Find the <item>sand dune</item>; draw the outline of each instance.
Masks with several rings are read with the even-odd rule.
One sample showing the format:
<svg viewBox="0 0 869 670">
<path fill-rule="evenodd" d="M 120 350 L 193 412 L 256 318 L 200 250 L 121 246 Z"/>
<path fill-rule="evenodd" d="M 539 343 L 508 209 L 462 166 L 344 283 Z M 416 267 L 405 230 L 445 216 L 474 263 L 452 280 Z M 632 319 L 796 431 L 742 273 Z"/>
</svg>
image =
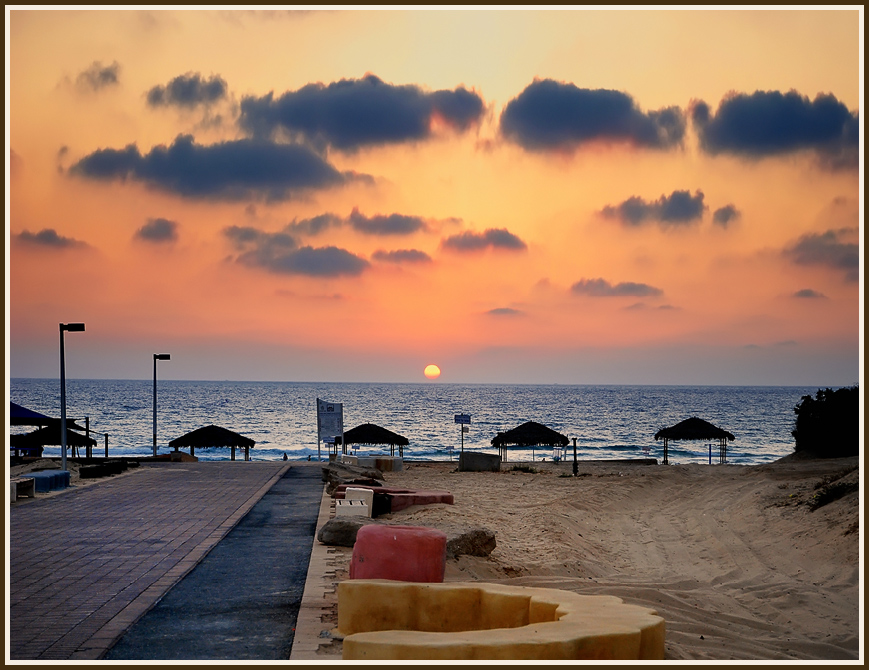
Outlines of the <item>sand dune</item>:
<svg viewBox="0 0 869 670">
<path fill-rule="evenodd" d="M 505 581 L 512 584 L 561 588 L 584 594 L 610 594 L 657 609 L 667 622 L 666 654 L 668 659 L 857 659 L 859 655 L 859 499 L 856 490 L 811 512 L 810 505 L 818 483 L 836 478 L 851 469 L 843 481 L 858 481 L 857 458 L 782 462 L 762 466 L 702 465 L 666 466 L 580 465 L 577 478 L 572 476 L 572 463 L 533 463 L 534 473 L 513 471 L 505 464 L 502 472 L 456 472 L 456 463 L 409 463 L 404 471 L 384 473 L 386 486 L 448 490 L 455 495 L 455 505 L 417 506 L 380 518 L 389 522 L 431 526 L 445 530 L 485 525 L 496 533 L 497 547 L 488 558 L 463 556 L 447 562 L 446 580 Z"/>
</svg>

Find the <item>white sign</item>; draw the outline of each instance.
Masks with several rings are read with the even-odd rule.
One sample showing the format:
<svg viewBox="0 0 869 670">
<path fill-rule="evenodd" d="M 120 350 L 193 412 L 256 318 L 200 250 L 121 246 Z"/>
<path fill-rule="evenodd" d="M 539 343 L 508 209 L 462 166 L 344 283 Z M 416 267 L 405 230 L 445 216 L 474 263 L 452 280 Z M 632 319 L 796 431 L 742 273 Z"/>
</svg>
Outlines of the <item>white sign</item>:
<svg viewBox="0 0 869 670">
<path fill-rule="evenodd" d="M 343 436 L 343 404 L 327 402 L 317 398 L 317 411 L 318 439 L 326 442 L 326 438 L 333 438 L 337 436 Z"/>
</svg>

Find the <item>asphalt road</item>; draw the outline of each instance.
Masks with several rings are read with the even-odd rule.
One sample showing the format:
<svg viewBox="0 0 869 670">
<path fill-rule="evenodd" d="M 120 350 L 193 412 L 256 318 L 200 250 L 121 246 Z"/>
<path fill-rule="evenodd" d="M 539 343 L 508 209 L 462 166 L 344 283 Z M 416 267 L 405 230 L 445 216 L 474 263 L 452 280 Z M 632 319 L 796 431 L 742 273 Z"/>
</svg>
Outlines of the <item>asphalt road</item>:
<svg viewBox="0 0 869 670">
<path fill-rule="evenodd" d="M 306 579 L 323 486 L 321 468 L 291 467 L 211 552 L 118 640 L 103 658 L 107 660 L 286 660 L 290 657 L 295 627 Z"/>
</svg>

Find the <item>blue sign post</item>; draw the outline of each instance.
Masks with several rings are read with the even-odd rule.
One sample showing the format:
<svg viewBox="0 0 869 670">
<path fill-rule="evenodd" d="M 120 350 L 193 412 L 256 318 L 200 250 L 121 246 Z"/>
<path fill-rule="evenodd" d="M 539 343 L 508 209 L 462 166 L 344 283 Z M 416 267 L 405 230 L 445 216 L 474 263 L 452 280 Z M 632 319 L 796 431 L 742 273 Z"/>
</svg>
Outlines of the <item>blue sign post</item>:
<svg viewBox="0 0 869 670">
<path fill-rule="evenodd" d="M 461 453 L 463 454 L 463 441 L 464 433 L 468 430 L 465 428 L 465 424 L 471 424 L 471 418 L 469 414 L 456 414 L 454 419 L 456 424 L 461 424 Z"/>
</svg>

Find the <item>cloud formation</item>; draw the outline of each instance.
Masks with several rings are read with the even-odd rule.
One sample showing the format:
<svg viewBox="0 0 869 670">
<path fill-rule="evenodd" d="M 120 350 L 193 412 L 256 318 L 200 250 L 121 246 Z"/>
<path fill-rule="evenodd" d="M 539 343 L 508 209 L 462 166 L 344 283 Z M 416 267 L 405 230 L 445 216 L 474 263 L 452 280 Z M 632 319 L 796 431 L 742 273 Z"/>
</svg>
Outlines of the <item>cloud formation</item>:
<svg viewBox="0 0 869 670">
<path fill-rule="evenodd" d="M 461 252 L 480 251 L 487 248 L 511 250 L 527 250 L 527 244 L 517 236 L 503 228 L 501 229 L 488 229 L 481 233 L 467 231 L 445 238 L 441 244 L 444 249 Z"/>
<path fill-rule="evenodd" d="M 177 241 L 178 235 L 178 223 L 164 218 L 149 218 L 147 223 L 138 229 L 134 235 L 135 239 L 153 243 L 164 243 Z"/>
<path fill-rule="evenodd" d="M 734 205 L 728 204 L 726 206 L 716 209 L 713 215 L 713 223 L 723 228 L 727 228 L 732 221 L 735 221 L 740 218 L 741 214 Z"/>
<path fill-rule="evenodd" d="M 60 235 L 54 229 L 46 228 L 36 233 L 32 233 L 26 230 L 17 235 L 17 239 L 26 244 L 38 247 L 54 249 L 66 249 L 87 247 L 88 245 L 84 242 Z"/>
<path fill-rule="evenodd" d="M 803 299 L 812 299 L 825 298 L 825 295 L 816 291 L 812 289 L 801 289 L 803 290 L 796 291 L 793 295 L 793 297 Z"/>
<path fill-rule="evenodd" d="M 815 151 L 829 167 L 858 167 L 859 114 L 850 112 L 844 104 L 830 94 L 819 94 L 813 101 L 793 90 L 786 93 L 775 91 L 757 91 L 752 94 L 736 93 L 724 98 L 714 116 L 708 104 L 702 101 L 694 104 L 691 115 L 703 149 L 710 154 L 728 153 L 754 158 L 807 150 Z"/>
<path fill-rule="evenodd" d="M 270 233 L 248 226 L 234 226 L 224 229 L 224 235 L 241 253 L 235 258 L 236 262 L 251 267 L 263 269 L 273 273 L 325 277 L 354 276 L 361 274 L 370 265 L 368 261 L 346 250 L 333 246 L 316 248 L 309 246 L 299 247 L 295 239 L 285 232 Z"/>
<path fill-rule="evenodd" d="M 362 176 L 340 172 L 309 148 L 300 145 L 278 144 L 257 140 L 244 139 L 208 145 L 196 144 L 191 135 L 179 135 L 170 146 L 160 145 L 143 155 L 133 143 L 122 149 L 100 149 L 84 157 L 69 169 L 70 174 L 97 180 L 132 180 L 185 197 L 230 200 L 250 198 L 264 198 L 270 200 L 286 200 L 301 192 L 341 185 L 353 179 L 366 179 Z"/>
<path fill-rule="evenodd" d="M 326 213 L 307 219 L 299 220 L 295 219 L 285 227 L 285 231 L 291 234 L 297 234 L 307 236 L 316 236 L 331 227 L 335 227 L 343 225 L 344 221 L 341 217 L 330 213 Z"/>
<path fill-rule="evenodd" d="M 601 212 L 604 217 L 616 219 L 625 224 L 637 226 L 649 221 L 656 221 L 665 226 L 688 225 L 700 220 L 706 207 L 703 202 L 704 194 L 699 190 L 692 196 L 688 190 L 673 191 L 669 196 L 663 195 L 656 201 L 647 201 L 635 195 L 616 206 L 607 205 Z"/>
<path fill-rule="evenodd" d="M 570 83 L 561 83 L 548 78 L 534 81 L 506 105 L 500 119 L 500 126 L 503 136 L 528 150 L 572 150 L 583 143 L 597 140 L 623 142 L 646 148 L 664 149 L 680 145 L 684 136 L 686 125 L 685 115 L 680 108 L 674 106 L 644 114 L 629 95 L 618 91 L 602 89 L 582 89 Z"/>
<path fill-rule="evenodd" d="M 500 308 L 493 308 L 485 313 L 496 317 L 507 317 L 523 315 L 525 313 L 520 310 L 514 308 L 506 307 Z"/>
<path fill-rule="evenodd" d="M 165 86 L 156 85 L 148 91 L 146 98 L 148 105 L 155 107 L 172 105 L 190 108 L 200 105 L 209 105 L 226 97 L 228 88 L 226 81 L 220 76 L 214 75 L 207 79 L 203 78 L 200 74 L 191 72 L 174 78 Z"/>
<path fill-rule="evenodd" d="M 420 250 L 412 249 L 392 250 L 394 251 L 378 250 L 371 255 L 373 259 L 378 261 L 399 264 L 407 264 L 428 263 L 432 262 L 432 258 L 426 253 Z"/>
<path fill-rule="evenodd" d="M 859 248 L 856 242 L 844 241 L 848 238 L 856 237 L 856 229 L 827 230 L 821 234 L 811 233 L 801 236 L 794 244 L 784 250 L 784 255 L 793 262 L 799 265 L 818 265 L 845 272 L 845 276 L 848 281 L 859 281 Z"/>
<path fill-rule="evenodd" d="M 318 147 L 330 146 L 348 153 L 363 147 L 424 140 L 431 136 L 433 121 L 438 120 L 461 132 L 466 130 L 481 119 L 484 111 L 483 100 L 479 95 L 460 86 L 456 89 L 426 92 L 416 85 L 391 85 L 372 75 L 368 75 L 360 79 L 344 79 L 329 84 L 313 83 L 275 98 L 273 92 L 261 97 L 246 96 L 242 99 L 239 123 L 243 129 L 254 137 L 269 138 L 281 130 L 293 138 L 309 142 Z"/>
<path fill-rule="evenodd" d="M 406 235 L 421 231 L 426 231 L 428 227 L 424 219 L 420 217 L 395 213 L 388 215 L 375 215 L 371 217 L 367 217 L 354 208 L 348 219 L 349 224 L 356 230 L 365 234 L 380 235 Z"/>
<path fill-rule="evenodd" d="M 583 279 L 573 284 L 570 289 L 573 294 L 594 297 L 621 297 L 625 296 L 640 297 L 655 297 L 663 294 L 662 290 L 644 283 L 624 282 L 613 285 L 605 279 L 599 278 L 595 279 Z"/>
<path fill-rule="evenodd" d="M 114 86 L 119 84 L 120 64 L 116 61 L 107 66 L 103 66 L 101 62 L 95 61 L 85 70 L 79 73 L 76 78 L 76 85 L 79 89 L 91 92 L 95 92 L 108 87 Z"/>
</svg>

